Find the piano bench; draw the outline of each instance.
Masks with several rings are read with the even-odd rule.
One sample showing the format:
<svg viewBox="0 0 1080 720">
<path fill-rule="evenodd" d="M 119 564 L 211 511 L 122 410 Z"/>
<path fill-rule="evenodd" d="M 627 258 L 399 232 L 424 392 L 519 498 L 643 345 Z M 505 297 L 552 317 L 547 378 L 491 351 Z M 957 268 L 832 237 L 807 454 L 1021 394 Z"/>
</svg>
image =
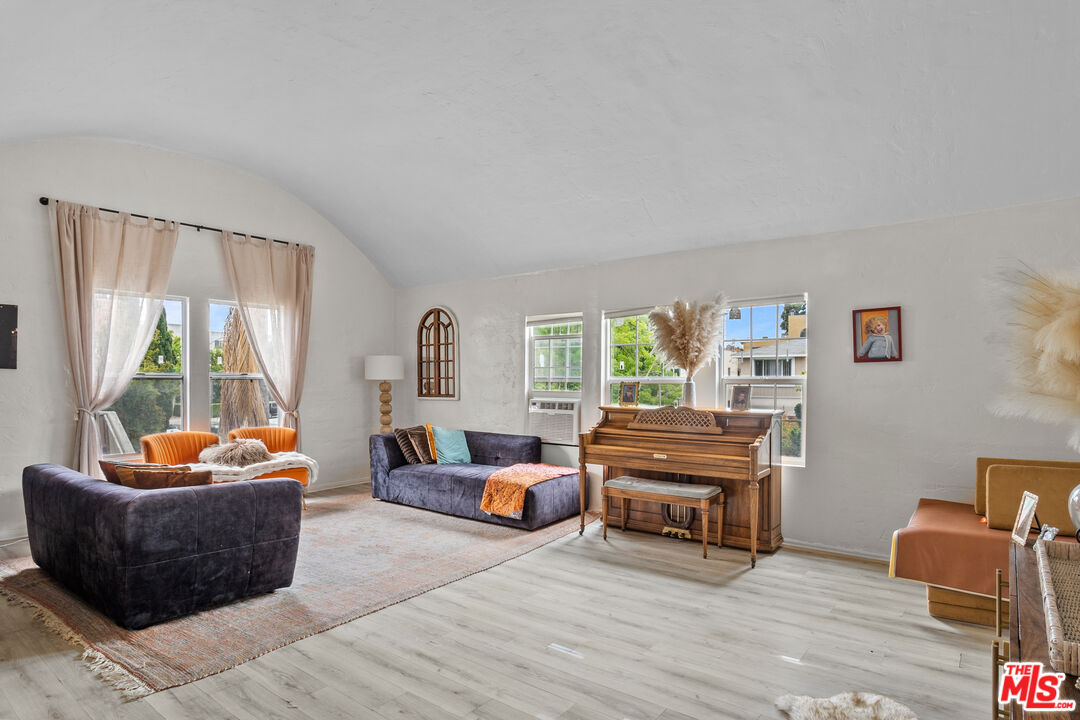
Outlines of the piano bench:
<svg viewBox="0 0 1080 720">
<path fill-rule="evenodd" d="M 602 488 L 602 511 L 603 537 L 606 541 L 610 498 L 617 498 L 621 499 L 621 529 L 625 531 L 629 500 L 643 500 L 699 509 L 701 516 L 701 524 L 703 547 L 703 558 L 707 558 L 710 507 L 719 505 L 718 522 L 718 547 L 722 545 L 723 533 L 723 513 L 725 501 L 722 486 L 676 482 L 621 476 L 606 481 Z"/>
</svg>

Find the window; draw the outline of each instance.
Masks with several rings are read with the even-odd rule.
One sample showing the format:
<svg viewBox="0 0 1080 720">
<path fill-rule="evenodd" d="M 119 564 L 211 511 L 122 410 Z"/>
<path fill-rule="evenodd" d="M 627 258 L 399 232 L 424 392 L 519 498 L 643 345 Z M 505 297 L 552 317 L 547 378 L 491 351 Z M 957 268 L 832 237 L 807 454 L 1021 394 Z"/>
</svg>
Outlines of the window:
<svg viewBox="0 0 1080 720">
<path fill-rule="evenodd" d="M 653 340 L 647 314 L 638 311 L 628 313 L 606 314 L 608 351 L 607 356 L 607 401 L 611 404 L 618 404 L 619 382 L 641 382 L 638 399 L 639 405 L 652 406 L 670 405 L 676 406 L 681 402 L 683 381 L 682 370 L 665 367 L 653 354 Z"/>
<path fill-rule="evenodd" d="M 281 416 L 248 340 L 240 313 L 236 306 L 228 303 L 211 302 L 209 308 L 210 431 L 218 434 L 222 441 L 227 441 L 229 431 L 241 427 L 254 427 L 280 424 Z"/>
<path fill-rule="evenodd" d="M 184 405 L 185 387 L 183 338 L 186 318 L 185 299 L 170 297 L 166 299 L 151 341 L 135 375 L 121 397 L 101 413 L 102 455 L 128 454 L 140 452 L 140 438 L 145 435 L 185 428 Z"/>
<path fill-rule="evenodd" d="M 582 387 L 582 321 L 580 316 L 568 316 L 564 318 L 528 323 L 528 355 L 530 359 L 530 389 L 534 392 L 567 392 L 580 394 Z"/>
<path fill-rule="evenodd" d="M 456 367 L 457 363 L 457 340 L 454 320 L 450 312 L 445 308 L 435 307 L 426 312 L 420 321 L 417 331 L 417 395 L 421 398 L 432 398 L 457 399 Z"/>
<path fill-rule="evenodd" d="M 787 463 L 800 464 L 805 456 L 805 418 L 807 359 L 807 301 L 804 295 L 730 307 L 724 318 L 720 378 L 720 397 L 724 405 L 730 407 L 732 388 L 737 385 L 750 385 L 750 405 L 751 409 L 769 409 L 782 410 L 781 431 L 782 456 Z"/>
</svg>

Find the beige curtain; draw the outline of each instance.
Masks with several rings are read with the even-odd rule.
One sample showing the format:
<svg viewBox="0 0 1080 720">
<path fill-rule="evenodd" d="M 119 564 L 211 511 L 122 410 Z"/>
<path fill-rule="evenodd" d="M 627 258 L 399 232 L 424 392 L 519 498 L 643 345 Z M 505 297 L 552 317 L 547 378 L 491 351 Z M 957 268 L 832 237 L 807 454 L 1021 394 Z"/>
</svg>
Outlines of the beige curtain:
<svg viewBox="0 0 1080 720">
<path fill-rule="evenodd" d="M 222 236 L 227 271 L 233 288 L 250 343 L 271 392 L 284 415 L 282 424 L 299 432 L 300 424 L 298 412 L 302 394 L 307 356 L 312 294 L 313 250 L 311 246 L 255 239 L 225 231 Z"/>
<path fill-rule="evenodd" d="M 49 207 L 54 243 L 58 250 L 60 286 L 70 365 L 74 384 L 77 413 L 75 441 L 75 468 L 88 475 L 103 477 L 98 464 L 101 449 L 97 413 L 113 404 L 124 392 L 143 358 L 161 313 L 178 234 L 177 223 L 139 220 L 127 214 L 102 213 L 95 208 L 51 200 Z"/>
</svg>

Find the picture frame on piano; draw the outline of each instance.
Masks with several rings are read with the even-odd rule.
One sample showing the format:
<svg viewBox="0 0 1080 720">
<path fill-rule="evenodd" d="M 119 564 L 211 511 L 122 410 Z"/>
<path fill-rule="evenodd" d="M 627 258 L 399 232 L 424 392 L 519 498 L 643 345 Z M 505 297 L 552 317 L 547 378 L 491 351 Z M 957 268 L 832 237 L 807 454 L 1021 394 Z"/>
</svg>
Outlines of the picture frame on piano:
<svg viewBox="0 0 1080 720">
<path fill-rule="evenodd" d="M 638 404 L 638 399 L 640 386 L 640 382 L 620 382 L 619 387 L 619 405 L 622 407 L 636 407 Z"/>
<path fill-rule="evenodd" d="M 745 411 L 749 410 L 751 387 L 750 385 L 733 385 L 731 395 L 730 410 L 735 411 Z"/>
</svg>

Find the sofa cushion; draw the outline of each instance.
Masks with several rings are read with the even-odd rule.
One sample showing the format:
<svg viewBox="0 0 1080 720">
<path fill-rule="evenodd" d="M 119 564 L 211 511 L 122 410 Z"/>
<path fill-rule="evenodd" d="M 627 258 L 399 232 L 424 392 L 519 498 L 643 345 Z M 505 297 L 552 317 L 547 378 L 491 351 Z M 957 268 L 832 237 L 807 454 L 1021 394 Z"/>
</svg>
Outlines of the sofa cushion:
<svg viewBox="0 0 1080 720">
<path fill-rule="evenodd" d="M 432 447 L 437 464 L 471 463 L 472 461 L 464 432 L 460 430 L 455 430 L 428 425 L 427 427 L 432 440 Z"/>
<path fill-rule="evenodd" d="M 897 530 L 893 537 L 891 575 L 958 590 L 988 595 L 994 594 L 995 568 L 1008 572 L 1010 531 L 992 529 L 985 524 L 969 504 L 922 498 L 907 527 Z"/>
<path fill-rule="evenodd" d="M 1076 530 L 1068 513 L 1067 502 L 1072 489 L 1080 484 L 1080 468 L 996 464 L 988 467 L 986 473 L 986 516 L 990 528 L 1012 530 L 1024 490 L 1029 491 L 1039 496 L 1039 501 L 1036 509 L 1040 522 L 1058 527 L 1062 534 L 1072 535 Z"/>
<path fill-rule="evenodd" d="M 977 467 L 974 506 L 974 511 L 980 515 L 985 515 L 987 511 L 987 497 L 986 476 L 988 468 L 993 465 L 1021 465 L 1054 468 L 1075 468 L 1080 469 L 1080 463 L 1076 462 L 1002 458 L 981 457 L 976 460 Z"/>
<path fill-rule="evenodd" d="M 202 485 L 208 485 L 212 483 L 212 473 L 208 471 L 200 471 L 192 472 L 190 468 L 162 468 L 146 469 L 136 468 L 130 469 L 124 468 L 119 471 L 122 484 L 127 487 L 144 490 L 152 490 L 176 487 L 190 487 Z"/>
<path fill-rule="evenodd" d="M 410 441 L 418 457 L 421 464 L 433 464 L 436 462 L 430 446 L 428 434 L 425 425 L 419 425 L 406 430 Z"/>
<path fill-rule="evenodd" d="M 133 468 L 152 468 L 187 467 L 185 466 L 168 466 L 157 463 L 150 463 L 132 462 L 120 460 L 116 461 L 103 459 L 99 461 L 99 465 L 107 481 L 116 484 L 122 484 L 121 478 L 116 469 L 122 467 Z"/>
<path fill-rule="evenodd" d="M 419 426 L 412 428 L 397 428 L 393 430 L 394 435 L 398 445 L 408 464 L 420 464 L 421 460 L 413 445 L 409 435 L 409 431 L 418 429 Z"/>
</svg>

